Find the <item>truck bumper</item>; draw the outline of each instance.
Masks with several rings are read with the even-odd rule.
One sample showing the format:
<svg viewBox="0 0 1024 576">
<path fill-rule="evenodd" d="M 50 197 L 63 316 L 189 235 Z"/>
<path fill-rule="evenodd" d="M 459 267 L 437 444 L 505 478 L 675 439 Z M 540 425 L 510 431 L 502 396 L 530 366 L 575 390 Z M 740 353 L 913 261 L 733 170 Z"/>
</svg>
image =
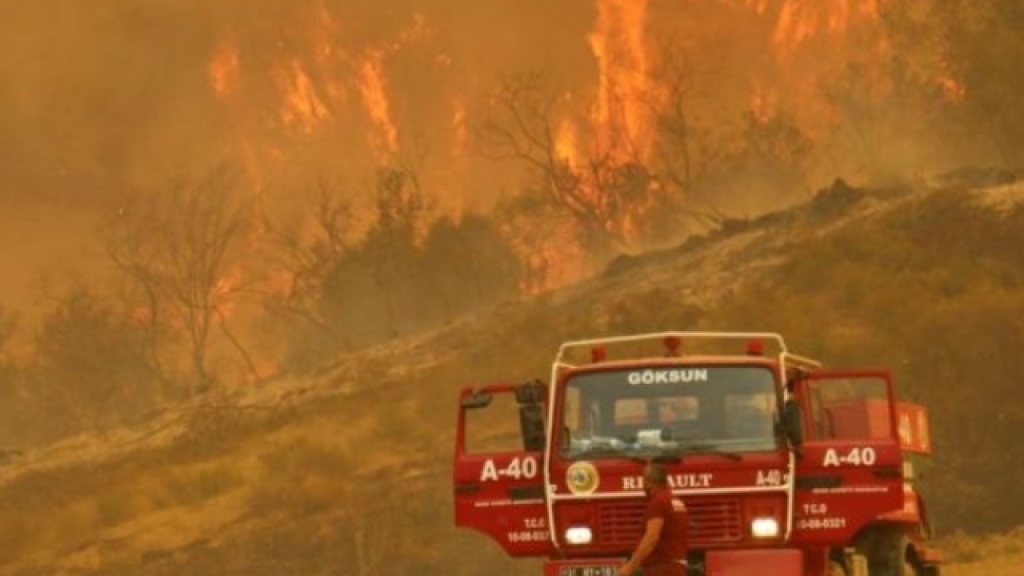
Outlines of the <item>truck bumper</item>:
<svg viewBox="0 0 1024 576">
<path fill-rule="evenodd" d="M 707 551 L 705 558 L 705 576 L 802 576 L 804 570 L 803 553 L 797 549 L 751 549 L 749 550 L 727 550 Z"/>
<path fill-rule="evenodd" d="M 565 560 L 550 560 L 544 563 L 544 576 L 615 576 L 619 567 L 626 559 L 606 558 L 595 558 L 593 559 Z"/>
<path fill-rule="evenodd" d="M 804 556 L 802 550 L 795 549 L 786 549 L 708 550 L 704 557 L 704 576 L 804 576 Z M 618 568 L 625 559 L 606 558 L 571 560 L 550 560 L 544 563 L 544 576 L 616 576 Z"/>
</svg>

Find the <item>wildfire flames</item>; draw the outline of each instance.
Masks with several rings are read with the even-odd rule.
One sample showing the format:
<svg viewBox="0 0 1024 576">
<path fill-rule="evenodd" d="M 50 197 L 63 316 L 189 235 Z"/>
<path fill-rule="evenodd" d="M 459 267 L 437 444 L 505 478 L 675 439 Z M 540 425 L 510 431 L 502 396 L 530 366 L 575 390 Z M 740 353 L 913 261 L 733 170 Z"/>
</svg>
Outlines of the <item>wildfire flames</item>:
<svg viewBox="0 0 1024 576">
<path fill-rule="evenodd" d="M 651 102 L 642 101 L 642 96 L 655 94 L 650 71 L 646 32 L 647 0 L 599 0 L 598 5 L 598 17 L 594 30 L 588 39 L 598 65 L 597 98 L 593 117 L 595 138 L 594 147 L 600 153 L 606 153 L 622 160 L 629 158 L 633 150 L 644 160 L 649 157 L 654 135 Z"/>
<path fill-rule="evenodd" d="M 880 77 L 872 90 L 883 95 L 886 89 L 879 71 L 893 55 L 884 35 L 873 31 L 886 0 L 709 0 L 693 3 L 691 19 L 663 12 L 670 9 L 644 0 L 593 0 L 589 29 L 575 38 L 576 45 L 587 48 L 592 74 L 574 73 L 582 81 L 569 87 L 551 120 L 552 155 L 578 174 L 582 195 L 599 210 L 608 210 L 605 227 L 628 241 L 637 237 L 651 203 L 638 202 L 624 215 L 612 215 L 614 208 L 601 190 L 601 175 L 590 169 L 595 158 L 617 166 L 632 162 L 647 165 L 658 152 L 660 126 L 671 87 L 657 73 L 671 41 L 688 50 L 696 64 L 725 79 L 711 85 L 715 93 L 699 112 L 712 114 L 728 106 L 765 125 L 783 114 L 793 118 L 808 137 L 823 146 L 842 120 L 825 89 L 845 72 L 844 62 L 856 61 L 868 79 Z M 226 38 L 208 58 L 209 90 L 232 110 L 266 105 L 240 88 L 267 83 L 275 88 L 276 128 L 266 131 L 266 113 L 231 113 L 238 122 L 238 155 L 255 171 L 289 163 L 289 154 L 300 154 L 303 138 L 335 150 L 328 158 L 347 159 L 370 170 L 408 154 L 406 134 L 426 135 L 434 172 L 448 178 L 434 187 L 459 197 L 440 206 L 461 209 L 473 185 L 451 180 L 454 164 L 476 162 L 471 135 L 488 111 L 487 93 L 501 71 L 490 77 L 471 76 L 470 53 L 454 51 L 446 40 L 452 33 L 437 15 L 414 14 L 394 25 L 391 33 L 358 37 L 350 19 L 320 3 L 293 37 L 268 59 L 255 57 Z M 931 80 L 951 101 L 965 98 L 966 90 L 948 67 L 939 62 Z M 580 247 L 566 248 L 563 238 L 544 250 L 576 254 Z M 663 29 L 669 20 L 684 23 L 669 35 Z M 646 192 L 651 199 L 666 192 L 654 184 Z M 275 145 L 274 130 L 294 146 Z M 457 82 L 446 81 L 450 74 L 460 75 Z M 734 46 L 722 38 L 743 40 Z"/>
<path fill-rule="evenodd" d="M 232 42 L 224 42 L 212 57 L 208 69 L 211 86 L 215 94 L 221 98 L 227 98 L 233 95 L 237 89 L 239 78 L 239 52 Z"/>
<path fill-rule="evenodd" d="M 844 34 L 852 24 L 864 21 L 871 22 L 877 20 L 879 13 L 879 0 L 842 0 L 834 2 L 816 2 L 804 0 L 783 0 L 775 26 L 774 41 L 784 54 L 793 53 L 809 40 L 824 34 Z M 767 2 L 762 1 L 758 3 L 759 12 L 763 12 Z"/>
<path fill-rule="evenodd" d="M 387 157 L 398 151 L 398 132 L 391 117 L 389 100 L 385 81 L 382 70 L 381 55 L 378 51 L 369 51 L 359 66 L 358 85 L 364 106 L 379 134 L 380 146 Z"/>
<path fill-rule="evenodd" d="M 285 127 L 295 127 L 309 135 L 320 123 L 330 118 L 330 114 L 326 106 L 319 96 L 317 91 L 301 63 L 297 60 L 293 60 L 285 66 L 278 69 L 274 75 L 281 90 L 284 95 L 281 113 L 281 118 Z"/>
<path fill-rule="evenodd" d="M 424 15 L 418 15 L 392 38 L 362 46 L 347 45 L 342 20 L 321 5 L 307 25 L 308 32 L 294 54 L 287 54 L 270 66 L 269 75 L 278 90 L 280 127 L 308 135 L 327 124 L 362 114 L 372 133 L 361 136 L 373 143 L 378 161 L 385 161 L 399 150 L 401 126 L 393 114 L 395 98 L 406 100 L 418 98 L 414 93 L 395 93 L 387 60 L 406 49 L 435 51 L 438 58 L 451 62 L 451 56 L 432 43 L 435 33 Z M 596 73 L 590 87 L 576 87 L 574 94 L 593 94 L 585 129 L 580 129 L 578 111 L 557 120 L 557 152 L 568 159 L 578 159 L 584 151 L 625 159 L 649 159 L 657 136 L 656 124 L 664 91 L 653 71 L 660 55 L 654 50 L 648 0 L 595 0 L 593 25 L 585 40 L 591 52 Z M 858 26 L 878 20 L 881 0 L 845 0 L 825 3 L 814 0 L 708 0 L 704 3 L 738 7 L 754 15 L 769 31 L 771 46 L 778 62 L 795 61 L 814 39 L 829 38 L 830 44 L 841 44 L 843 35 Z M 210 89 L 220 98 L 240 107 L 247 104 L 237 90 L 243 73 L 259 74 L 259 70 L 243 70 L 240 64 L 246 57 L 232 41 L 223 41 L 209 59 Z M 448 93 L 450 143 L 456 156 L 466 149 L 470 127 L 479 119 L 469 116 L 481 94 Z M 765 113 L 768 102 L 779 100 L 776 89 L 762 71 L 752 71 L 745 84 L 752 85 L 751 108 Z M 944 73 L 936 78 L 951 97 L 963 97 L 963 89 L 951 74 Z M 806 73 L 806 67 L 794 64 L 794 71 L 774 71 L 779 84 Z M 825 71 L 805 81 L 805 85 L 819 84 Z M 358 101 L 361 111 L 350 109 Z"/>
<path fill-rule="evenodd" d="M 519 290 L 534 294 L 578 281 L 624 253 L 667 247 L 735 218 L 749 218 L 805 200 L 838 177 L 861 187 L 945 182 L 976 169 L 1020 174 L 1023 107 L 1014 84 L 1024 51 L 1018 35 L 1024 16 L 1010 3 L 957 0 L 586 0 L 582 2 L 471 2 L 467 0 L 390 0 L 386 2 L 208 0 L 204 2 L 62 3 L 57 14 L 32 2 L 12 2 L 0 40 L 0 141 L 0 219 L 18 246 L 0 252 L 0 267 L 10 275 L 0 299 L 0 341 L 13 330 L 7 306 L 30 309 L 51 304 L 27 271 L 83 247 L 100 275 L 57 267 L 65 277 L 128 309 L 145 354 L 158 370 L 206 378 L 202 350 L 211 343 L 210 368 L 257 377 L 273 369 L 244 350 L 246 331 L 303 364 L 337 344 L 385 338 L 449 319 Z M 188 242 L 226 247 L 207 271 Z M 222 213 L 237 218 L 237 228 L 216 228 Z M 33 340 L 33 330 L 19 327 L 17 337 Z M 189 273 L 203 280 L 195 286 L 183 286 Z"/>
</svg>

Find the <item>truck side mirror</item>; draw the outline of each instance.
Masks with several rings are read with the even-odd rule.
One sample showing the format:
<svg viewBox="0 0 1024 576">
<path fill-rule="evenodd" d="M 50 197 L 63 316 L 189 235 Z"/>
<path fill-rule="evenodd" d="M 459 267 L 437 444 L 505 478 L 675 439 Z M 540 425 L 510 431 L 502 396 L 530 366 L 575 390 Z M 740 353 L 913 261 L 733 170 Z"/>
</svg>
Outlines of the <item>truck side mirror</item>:
<svg viewBox="0 0 1024 576">
<path fill-rule="evenodd" d="M 519 412 L 520 428 L 524 450 L 529 452 L 544 451 L 546 444 L 546 434 L 542 404 L 536 403 L 532 403 L 519 406 Z"/>
<path fill-rule="evenodd" d="M 799 404 L 795 399 L 791 398 L 784 402 L 782 414 L 782 429 L 791 445 L 798 448 L 803 445 L 803 436 L 801 412 Z"/>
<path fill-rule="evenodd" d="M 474 390 L 472 394 L 464 397 L 461 401 L 461 406 L 466 409 L 479 409 L 484 408 L 490 405 L 493 399 L 492 394 L 484 391 Z"/>
<path fill-rule="evenodd" d="M 539 380 L 525 383 L 518 386 L 515 390 L 515 397 L 517 402 L 522 405 L 529 404 L 538 404 L 542 403 L 546 396 L 547 386 Z"/>
</svg>

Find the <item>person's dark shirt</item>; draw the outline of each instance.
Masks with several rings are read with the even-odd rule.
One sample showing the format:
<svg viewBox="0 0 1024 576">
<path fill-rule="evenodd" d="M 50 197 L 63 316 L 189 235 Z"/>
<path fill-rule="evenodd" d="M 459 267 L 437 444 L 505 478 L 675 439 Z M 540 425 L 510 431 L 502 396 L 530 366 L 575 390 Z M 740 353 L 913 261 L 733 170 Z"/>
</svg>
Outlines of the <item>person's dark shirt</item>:
<svg viewBox="0 0 1024 576">
<path fill-rule="evenodd" d="M 644 521 L 644 530 L 650 520 L 657 517 L 663 519 L 662 529 L 658 540 L 653 550 L 643 562 L 643 566 L 647 567 L 686 559 L 688 545 L 687 538 L 688 517 L 684 503 L 678 498 L 673 496 L 668 488 L 655 487 L 648 500 Z"/>
</svg>

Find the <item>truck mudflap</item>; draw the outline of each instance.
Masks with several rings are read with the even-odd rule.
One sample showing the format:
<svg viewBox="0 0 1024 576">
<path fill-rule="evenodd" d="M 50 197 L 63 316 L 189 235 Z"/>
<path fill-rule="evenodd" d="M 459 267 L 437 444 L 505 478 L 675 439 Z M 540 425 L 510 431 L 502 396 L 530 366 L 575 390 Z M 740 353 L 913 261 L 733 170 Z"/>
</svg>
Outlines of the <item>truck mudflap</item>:
<svg viewBox="0 0 1024 576">
<path fill-rule="evenodd" d="M 705 576 L 763 576 L 767 575 L 776 576 L 802 576 L 804 572 L 803 553 L 798 549 L 753 549 L 749 550 L 712 550 L 707 552 L 705 556 Z"/>
<path fill-rule="evenodd" d="M 590 559 L 556 560 L 550 560 L 544 563 L 544 576 L 617 576 L 618 568 L 626 560 L 622 558 L 592 558 Z"/>
</svg>

